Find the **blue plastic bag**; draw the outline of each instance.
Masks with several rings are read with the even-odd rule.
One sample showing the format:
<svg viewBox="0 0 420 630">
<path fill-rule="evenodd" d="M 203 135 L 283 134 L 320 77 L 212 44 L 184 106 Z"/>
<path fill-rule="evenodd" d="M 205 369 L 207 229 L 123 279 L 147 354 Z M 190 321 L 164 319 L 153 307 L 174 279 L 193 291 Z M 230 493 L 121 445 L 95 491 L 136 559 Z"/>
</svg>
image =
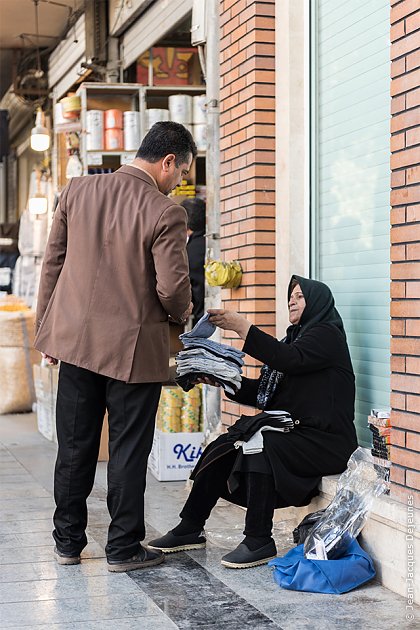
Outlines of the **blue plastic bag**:
<svg viewBox="0 0 420 630">
<path fill-rule="evenodd" d="M 273 576 L 276 582 L 284 589 L 321 593 L 340 594 L 350 591 L 374 578 L 376 574 L 371 557 L 361 548 L 357 541 L 353 540 L 342 557 L 334 560 L 314 560 L 305 558 L 302 544 L 291 550 L 284 556 L 271 560 L 268 565 L 274 567 Z"/>
</svg>

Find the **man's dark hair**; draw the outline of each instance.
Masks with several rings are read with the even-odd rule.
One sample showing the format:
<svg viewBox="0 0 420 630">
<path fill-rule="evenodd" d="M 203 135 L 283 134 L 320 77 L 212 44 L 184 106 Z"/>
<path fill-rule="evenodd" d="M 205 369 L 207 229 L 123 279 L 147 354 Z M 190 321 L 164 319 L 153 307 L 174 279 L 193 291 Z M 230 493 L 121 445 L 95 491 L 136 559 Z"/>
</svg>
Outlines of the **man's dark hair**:
<svg viewBox="0 0 420 630">
<path fill-rule="evenodd" d="M 190 230 L 200 232 L 204 232 L 206 227 L 206 205 L 203 199 L 196 197 L 194 198 L 186 199 L 180 204 L 187 210 L 187 226 Z"/>
<path fill-rule="evenodd" d="M 169 154 L 174 154 L 176 157 L 175 164 L 178 168 L 182 163 L 186 163 L 191 155 L 194 159 L 197 155 L 197 149 L 191 133 L 181 124 L 169 121 L 155 123 L 145 136 L 135 156 L 151 163 L 155 163 L 162 158 Z"/>
</svg>

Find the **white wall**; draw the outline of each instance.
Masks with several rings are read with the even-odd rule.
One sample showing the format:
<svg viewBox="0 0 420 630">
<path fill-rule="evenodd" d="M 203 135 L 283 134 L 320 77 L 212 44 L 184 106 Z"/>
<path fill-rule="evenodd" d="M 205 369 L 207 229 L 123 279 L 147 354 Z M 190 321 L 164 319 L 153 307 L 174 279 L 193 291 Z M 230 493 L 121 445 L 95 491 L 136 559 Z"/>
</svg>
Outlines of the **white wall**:
<svg viewBox="0 0 420 630">
<path fill-rule="evenodd" d="M 308 3 L 304 0 L 276 0 L 276 7 L 276 301 L 277 305 L 276 330 L 279 337 L 283 336 L 288 320 L 286 305 L 287 288 L 291 274 L 309 275 L 309 235 L 310 231 L 309 210 L 309 47 L 309 26 Z"/>
</svg>

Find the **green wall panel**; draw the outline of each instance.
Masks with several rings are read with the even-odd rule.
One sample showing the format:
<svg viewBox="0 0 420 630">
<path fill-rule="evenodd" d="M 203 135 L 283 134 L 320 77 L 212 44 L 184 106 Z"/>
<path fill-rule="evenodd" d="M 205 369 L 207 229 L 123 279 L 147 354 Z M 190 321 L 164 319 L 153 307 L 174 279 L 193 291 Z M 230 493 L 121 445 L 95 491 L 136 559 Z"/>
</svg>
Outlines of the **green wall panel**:
<svg viewBox="0 0 420 630">
<path fill-rule="evenodd" d="M 356 377 L 357 396 L 356 421 L 360 444 L 370 445 L 370 433 L 367 428 L 367 416 L 372 406 L 388 406 L 390 394 L 390 360 L 389 287 L 390 283 L 389 198 L 390 187 L 389 146 L 390 102 L 389 23 L 389 0 L 354 0 L 350 3 L 337 0 L 311 0 L 312 59 L 311 64 L 311 214 L 312 226 L 311 253 L 312 275 L 327 283 L 332 289 L 345 324 Z"/>
</svg>

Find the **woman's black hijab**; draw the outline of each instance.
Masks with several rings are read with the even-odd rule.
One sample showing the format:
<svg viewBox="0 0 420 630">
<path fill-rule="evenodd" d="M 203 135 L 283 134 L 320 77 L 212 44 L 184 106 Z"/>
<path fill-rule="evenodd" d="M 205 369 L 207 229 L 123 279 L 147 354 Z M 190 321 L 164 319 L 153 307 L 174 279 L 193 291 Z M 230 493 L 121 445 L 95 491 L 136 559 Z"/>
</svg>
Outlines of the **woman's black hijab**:
<svg viewBox="0 0 420 630">
<path fill-rule="evenodd" d="M 292 325 L 287 328 L 285 342 L 292 343 L 308 329 L 320 323 L 327 323 L 335 326 L 345 335 L 343 323 L 341 318 L 335 307 L 335 302 L 331 291 L 327 285 L 318 281 L 294 275 L 291 278 L 288 289 L 288 302 L 295 286 L 298 284 L 305 298 L 306 305 L 298 325 Z"/>
<path fill-rule="evenodd" d="M 334 299 L 329 287 L 322 282 L 294 275 L 293 274 L 288 287 L 288 302 L 295 286 L 299 285 L 305 299 L 306 304 L 300 320 L 298 324 L 289 326 L 286 331 L 286 337 L 281 341 L 290 344 L 297 340 L 305 331 L 314 326 L 321 323 L 330 324 L 336 326 L 345 337 L 344 325 L 341 318 L 335 307 Z M 269 367 L 265 364 L 261 371 L 261 376 L 257 396 L 257 407 L 264 410 L 272 397 L 278 384 L 283 377 L 282 373 Z"/>
</svg>

